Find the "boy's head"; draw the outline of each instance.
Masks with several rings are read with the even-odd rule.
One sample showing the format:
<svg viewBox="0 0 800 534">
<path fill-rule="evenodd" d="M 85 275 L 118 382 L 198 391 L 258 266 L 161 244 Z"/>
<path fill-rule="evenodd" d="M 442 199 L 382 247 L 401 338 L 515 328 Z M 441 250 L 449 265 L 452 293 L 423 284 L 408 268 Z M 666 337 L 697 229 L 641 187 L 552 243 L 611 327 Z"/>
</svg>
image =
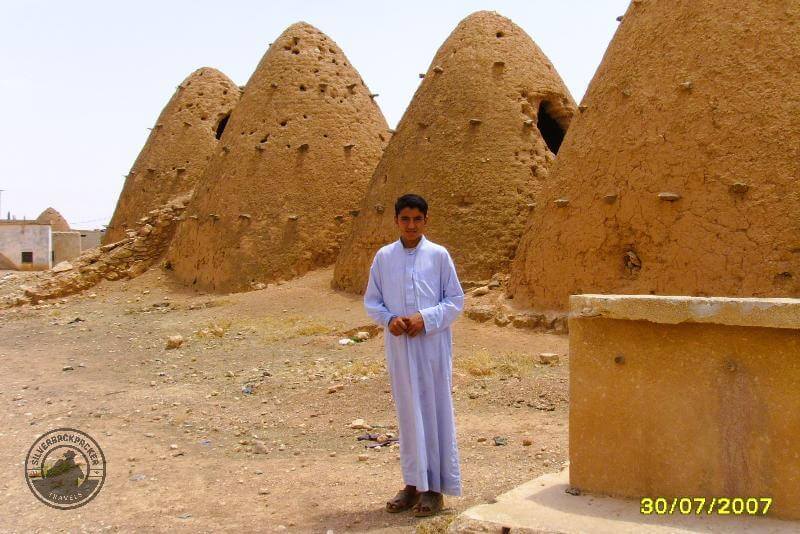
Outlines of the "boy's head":
<svg viewBox="0 0 800 534">
<path fill-rule="evenodd" d="M 427 219 L 428 204 L 421 196 L 413 194 L 407 194 L 398 198 L 395 204 L 395 221 L 402 235 L 406 241 L 415 242 L 423 235 Z"/>
</svg>

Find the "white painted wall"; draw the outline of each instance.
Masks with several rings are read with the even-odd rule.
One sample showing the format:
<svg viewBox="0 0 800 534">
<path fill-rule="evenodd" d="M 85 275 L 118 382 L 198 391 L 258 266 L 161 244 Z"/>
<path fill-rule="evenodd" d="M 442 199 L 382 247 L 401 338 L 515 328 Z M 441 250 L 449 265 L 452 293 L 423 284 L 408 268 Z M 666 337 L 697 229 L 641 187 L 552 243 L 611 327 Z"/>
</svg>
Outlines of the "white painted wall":
<svg viewBox="0 0 800 534">
<path fill-rule="evenodd" d="M 44 270 L 52 267 L 51 257 L 52 243 L 52 235 L 50 225 L 23 223 L 13 223 L 2 222 L 0 226 L 0 253 L 20 270 Z M 33 264 L 22 264 L 22 251 L 33 251 Z"/>
</svg>

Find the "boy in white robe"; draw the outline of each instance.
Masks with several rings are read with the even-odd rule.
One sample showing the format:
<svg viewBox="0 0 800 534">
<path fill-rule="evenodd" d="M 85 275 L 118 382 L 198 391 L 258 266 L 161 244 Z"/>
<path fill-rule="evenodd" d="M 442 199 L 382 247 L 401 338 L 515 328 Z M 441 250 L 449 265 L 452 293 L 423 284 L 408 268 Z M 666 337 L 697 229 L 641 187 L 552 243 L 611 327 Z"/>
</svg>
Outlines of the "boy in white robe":
<svg viewBox="0 0 800 534">
<path fill-rule="evenodd" d="M 395 221 L 400 231 L 400 239 L 382 248 L 375 254 L 364 299 L 367 314 L 391 334 L 385 336 L 385 352 L 398 419 L 401 463 L 405 486 L 387 505 L 387 512 L 398 512 L 412 508 L 417 517 L 433 515 L 443 507 L 443 494 L 461 495 L 461 482 L 452 397 L 452 342 L 450 326 L 462 310 L 464 298 L 452 259 L 445 248 L 429 241 L 423 235 L 427 219 L 428 206 L 424 199 L 416 195 L 403 195 L 395 203 Z"/>
</svg>

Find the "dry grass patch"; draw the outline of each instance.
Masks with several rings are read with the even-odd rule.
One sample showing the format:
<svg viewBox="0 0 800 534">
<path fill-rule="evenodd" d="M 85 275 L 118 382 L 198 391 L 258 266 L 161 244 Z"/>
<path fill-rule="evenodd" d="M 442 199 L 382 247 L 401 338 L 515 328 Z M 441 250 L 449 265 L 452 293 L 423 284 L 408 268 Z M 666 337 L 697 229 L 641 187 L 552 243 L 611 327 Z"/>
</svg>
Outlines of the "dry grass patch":
<svg viewBox="0 0 800 534">
<path fill-rule="evenodd" d="M 355 361 L 340 362 L 335 364 L 333 368 L 333 374 L 332 378 L 336 379 L 345 378 L 354 378 L 378 376 L 386 373 L 385 361 L 381 360 L 377 360 L 365 361 L 361 360 Z"/>
<path fill-rule="evenodd" d="M 452 513 L 442 512 L 440 515 L 431 519 L 420 522 L 415 529 L 416 534 L 445 534 L 451 524 L 456 518 L 456 514 Z"/>
<path fill-rule="evenodd" d="M 221 320 L 212 322 L 202 328 L 199 329 L 195 332 L 198 338 L 223 337 L 230 330 L 232 322 L 228 320 Z"/>
<path fill-rule="evenodd" d="M 329 335 L 340 329 L 338 324 L 307 316 L 264 316 L 258 318 L 242 321 L 239 325 L 244 329 L 248 328 L 261 334 L 265 342 L 272 342 L 283 341 L 298 337 L 322 335 Z"/>
<path fill-rule="evenodd" d="M 458 369 L 464 371 L 473 376 L 477 377 L 494 376 L 492 375 L 518 377 L 532 372 L 535 366 L 534 356 L 530 354 L 513 352 L 494 352 L 484 349 L 454 359 L 454 366 Z"/>
</svg>

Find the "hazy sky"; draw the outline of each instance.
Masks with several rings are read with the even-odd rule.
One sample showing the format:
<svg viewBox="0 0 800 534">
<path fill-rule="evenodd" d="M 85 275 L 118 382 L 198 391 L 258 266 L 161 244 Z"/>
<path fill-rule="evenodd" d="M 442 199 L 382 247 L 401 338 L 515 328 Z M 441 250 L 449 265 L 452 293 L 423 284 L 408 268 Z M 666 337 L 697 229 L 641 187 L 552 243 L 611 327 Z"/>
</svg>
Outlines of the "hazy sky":
<svg viewBox="0 0 800 534">
<path fill-rule="evenodd" d="M 390 125 L 397 124 L 437 49 L 462 18 L 477 10 L 495 10 L 519 24 L 549 56 L 576 100 L 580 100 L 617 26 L 616 17 L 624 13 L 629 0 L 436 1 L 337 1 L 305 0 L 283 1 L 109 1 L 19 0 L 3 4 L 0 26 L 0 98 L 6 104 L 0 138 L 0 208 L 4 219 L 9 210 L 18 218 L 34 218 L 49 205 L 58 209 L 74 228 L 97 228 L 109 222 L 125 178 L 157 117 L 179 82 L 195 69 L 204 65 L 217 68 L 243 86 L 269 45 L 289 24 L 302 20 L 313 24 L 338 43 L 373 93 L 379 93 L 378 102 Z"/>
</svg>

